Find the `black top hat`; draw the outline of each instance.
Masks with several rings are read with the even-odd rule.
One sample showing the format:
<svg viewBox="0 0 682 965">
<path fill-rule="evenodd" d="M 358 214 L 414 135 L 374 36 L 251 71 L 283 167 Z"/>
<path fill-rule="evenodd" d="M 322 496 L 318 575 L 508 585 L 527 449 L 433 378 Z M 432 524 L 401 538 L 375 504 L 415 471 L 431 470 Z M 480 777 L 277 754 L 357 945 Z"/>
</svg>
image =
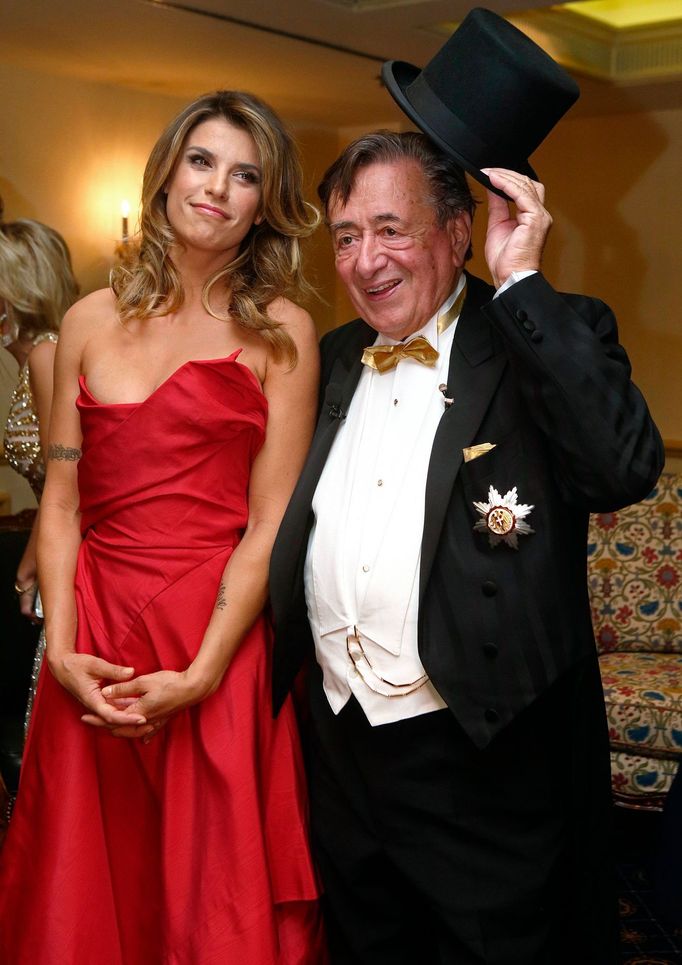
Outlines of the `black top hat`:
<svg viewBox="0 0 682 965">
<path fill-rule="evenodd" d="M 417 126 L 483 185 L 503 196 L 480 170 L 484 167 L 504 167 L 538 179 L 527 159 L 579 96 L 578 85 L 549 55 L 513 25 L 489 10 L 477 8 L 470 11 L 459 27 L 422 71 L 407 62 L 389 61 L 382 66 L 382 77 L 389 91 L 400 107 Z"/>
</svg>

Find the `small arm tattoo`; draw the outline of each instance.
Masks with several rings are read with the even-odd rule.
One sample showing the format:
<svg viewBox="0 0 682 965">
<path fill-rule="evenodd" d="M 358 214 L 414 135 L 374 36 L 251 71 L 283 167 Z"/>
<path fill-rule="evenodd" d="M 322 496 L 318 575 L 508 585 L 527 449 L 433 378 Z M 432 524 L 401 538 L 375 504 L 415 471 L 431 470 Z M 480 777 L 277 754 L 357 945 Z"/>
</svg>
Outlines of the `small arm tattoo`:
<svg viewBox="0 0 682 965">
<path fill-rule="evenodd" d="M 226 607 L 227 603 L 225 596 L 225 585 L 222 581 L 219 587 L 216 605 L 216 609 L 222 610 Z"/>
<path fill-rule="evenodd" d="M 80 459 L 82 455 L 80 448 L 66 447 L 61 444 L 49 444 L 48 449 L 48 459 L 55 460 L 76 461 Z"/>
</svg>

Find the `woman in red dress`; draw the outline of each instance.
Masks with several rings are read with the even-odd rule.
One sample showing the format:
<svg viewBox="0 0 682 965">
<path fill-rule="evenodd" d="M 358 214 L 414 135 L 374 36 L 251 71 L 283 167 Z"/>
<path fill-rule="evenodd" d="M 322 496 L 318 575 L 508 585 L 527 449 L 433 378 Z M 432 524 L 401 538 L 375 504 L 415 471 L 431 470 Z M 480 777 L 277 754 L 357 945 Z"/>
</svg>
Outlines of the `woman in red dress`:
<svg viewBox="0 0 682 965">
<path fill-rule="evenodd" d="M 270 630 L 264 615 L 269 555 L 276 530 L 303 461 L 312 431 L 317 387 L 317 346 L 311 318 L 284 295 L 301 287 L 299 239 L 313 232 L 318 214 L 302 200 L 299 168 L 292 142 L 271 110 L 249 94 L 221 92 L 198 99 L 170 124 L 153 149 L 144 175 L 139 258 L 116 271 L 111 288 L 87 296 L 66 314 L 57 351 L 54 401 L 39 547 L 49 670 L 41 676 L 16 807 L 0 866 L 0 960 L 15 965 L 318 965 L 324 958 L 319 929 L 316 882 L 307 844 L 305 791 L 293 708 L 272 719 L 269 695 Z"/>
</svg>

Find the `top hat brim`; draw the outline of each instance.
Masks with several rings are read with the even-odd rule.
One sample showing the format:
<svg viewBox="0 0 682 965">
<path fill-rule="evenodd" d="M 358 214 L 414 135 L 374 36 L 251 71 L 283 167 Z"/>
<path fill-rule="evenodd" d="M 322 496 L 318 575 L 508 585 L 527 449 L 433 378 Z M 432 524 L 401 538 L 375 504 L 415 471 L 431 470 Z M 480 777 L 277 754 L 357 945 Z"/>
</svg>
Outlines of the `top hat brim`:
<svg viewBox="0 0 682 965">
<path fill-rule="evenodd" d="M 493 185 L 488 177 L 462 150 L 462 143 L 455 143 L 457 136 L 452 130 L 452 122 L 458 122 L 451 114 L 448 119 L 451 131 L 443 129 L 439 132 L 434 123 L 426 120 L 421 112 L 411 101 L 408 89 L 422 72 L 414 65 L 401 61 L 389 61 L 382 66 L 382 79 L 389 92 L 403 112 L 439 147 L 456 161 L 474 178 L 487 189 L 508 201 L 512 200 L 504 192 Z M 538 181 L 537 174 L 528 162 L 524 160 L 504 158 L 489 166 L 508 168 Z M 444 106 L 442 111 L 448 111 Z"/>
</svg>

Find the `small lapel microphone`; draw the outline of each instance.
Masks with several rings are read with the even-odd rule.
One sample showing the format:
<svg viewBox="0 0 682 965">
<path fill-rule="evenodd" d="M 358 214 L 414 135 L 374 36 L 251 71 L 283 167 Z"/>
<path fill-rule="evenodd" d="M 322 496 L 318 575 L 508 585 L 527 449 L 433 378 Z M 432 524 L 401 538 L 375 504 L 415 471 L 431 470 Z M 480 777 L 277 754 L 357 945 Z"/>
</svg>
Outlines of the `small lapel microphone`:
<svg viewBox="0 0 682 965">
<path fill-rule="evenodd" d="M 341 409 L 342 395 L 341 387 L 336 383 L 331 383 L 326 386 L 324 405 L 328 407 L 328 414 L 330 419 L 344 420 L 347 414 Z"/>
<path fill-rule="evenodd" d="M 443 396 L 444 400 L 444 404 L 446 411 L 454 402 L 454 398 L 448 398 L 447 395 L 448 388 L 446 383 L 441 383 L 438 387 Z"/>
</svg>

